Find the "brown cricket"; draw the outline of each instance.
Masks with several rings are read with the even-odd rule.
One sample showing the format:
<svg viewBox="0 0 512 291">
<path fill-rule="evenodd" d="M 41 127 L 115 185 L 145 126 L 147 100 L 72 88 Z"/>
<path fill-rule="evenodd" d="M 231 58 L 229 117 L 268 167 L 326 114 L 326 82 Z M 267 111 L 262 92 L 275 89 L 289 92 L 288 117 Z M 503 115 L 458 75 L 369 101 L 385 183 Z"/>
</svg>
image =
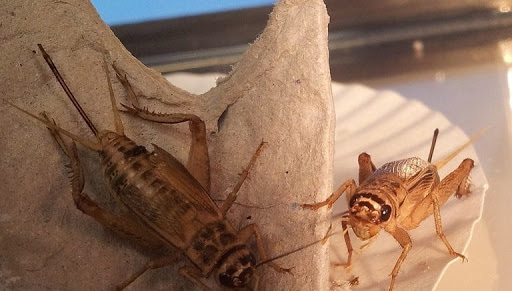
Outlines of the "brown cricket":
<svg viewBox="0 0 512 291">
<path fill-rule="evenodd" d="M 124 106 L 129 113 L 150 121 L 173 124 L 188 121 L 192 139 L 186 167 L 169 153 L 155 144 L 153 153 L 125 136 L 119 111 L 116 106 L 107 64 L 104 62 L 115 124 L 115 131 L 98 131 L 76 99 L 42 45 L 37 44 L 45 60 L 60 84 L 94 135 L 97 140 L 91 141 L 63 129 L 44 114 L 40 117 L 11 104 L 18 109 L 45 124 L 64 153 L 68 157 L 72 176 L 71 180 L 72 196 L 77 208 L 103 225 L 142 244 L 156 248 L 179 249 L 194 266 L 185 266 L 178 270 L 180 274 L 202 289 L 211 290 L 201 279 L 209 277 L 213 272 L 218 285 L 225 288 L 252 288 L 257 288 L 255 269 L 264 262 L 279 272 L 289 272 L 268 259 L 263 246 L 259 227 L 253 223 L 237 232 L 226 218 L 226 214 L 235 201 L 237 193 L 265 144 L 262 142 L 244 170 L 238 182 L 219 208 L 209 196 L 210 184 L 209 159 L 204 122 L 197 116 L 190 114 L 157 114 L 141 108 L 127 78 L 114 66 L 118 77 L 126 89 L 133 107 Z M 99 153 L 104 177 L 112 196 L 121 206 L 123 213 L 119 215 L 98 205 L 84 191 L 84 177 L 75 142 Z M 152 259 L 116 288 L 123 289 L 148 270 L 165 266 L 177 261 L 176 254 Z M 247 242 L 254 235 L 260 265 Z M 61 135 L 71 138 L 72 142 L 65 142 Z"/>
<path fill-rule="evenodd" d="M 469 174 L 474 165 L 474 161 L 468 158 L 464 159 L 458 167 L 440 181 L 438 170 L 479 137 L 483 132 L 482 130 L 470 140 L 439 162 L 432 165 L 431 161 L 438 133 L 436 128 L 427 161 L 417 157 L 408 158 L 387 163 L 377 170 L 368 153 L 361 153 L 358 158 L 359 168 L 359 184 L 358 188 L 353 179 L 346 180 L 329 198 L 322 202 L 314 204 L 303 204 L 303 208 L 318 209 L 324 206 L 331 208 L 334 202 L 345 192 L 349 209 L 341 218 L 343 233 L 348 252 L 347 263 L 338 265 L 349 267 L 351 263 L 353 249 L 348 231 L 348 226 L 352 228 L 357 237 L 364 241 L 372 238 L 383 229 L 394 237 L 403 249 L 392 271 L 389 290 L 392 290 L 400 268 L 412 246 L 412 241 L 407 231 L 415 228 L 426 218 L 434 214 L 436 233 L 446 246 L 450 255 L 466 259 L 462 254 L 454 251 L 443 232 L 441 222 L 440 208 L 454 192 L 457 199 L 469 194 Z"/>
</svg>

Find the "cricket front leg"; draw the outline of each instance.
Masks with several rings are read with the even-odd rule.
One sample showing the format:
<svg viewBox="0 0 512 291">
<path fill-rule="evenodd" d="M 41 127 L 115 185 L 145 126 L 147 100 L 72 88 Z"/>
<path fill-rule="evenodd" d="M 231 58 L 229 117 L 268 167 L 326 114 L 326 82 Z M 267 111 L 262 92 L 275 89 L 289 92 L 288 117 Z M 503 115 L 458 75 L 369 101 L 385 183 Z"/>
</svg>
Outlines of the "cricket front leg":
<svg viewBox="0 0 512 291">
<path fill-rule="evenodd" d="M 317 210 L 323 206 L 327 206 L 329 210 L 332 206 L 340 197 L 346 190 L 347 192 L 347 197 L 348 197 L 352 196 L 355 191 L 356 187 L 355 181 L 352 179 L 345 181 L 333 194 L 331 194 L 325 201 L 314 204 L 302 204 L 301 206 L 304 208 L 308 208 L 313 210 Z"/>
<path fill-rule="evenodd" d="M 348 221 L 344 220 L 342 220 L 342 227 L 345 241 L 347 249 L 347 262 L 345 263 L 336 263 L 335 266 L 342 266 L 346 268 L 350 268 L 351 266 L 352 259 L 353 249 L 348 231 Z"/>
<path fill-rule="evenodd" d="M 389 233 L 394 237 L 403 249 L 401 254 L 396 263 L 392 271 L 391 276 L 391 281 L 389 287 L 389 291 L 393 290 L 394 284 L 395 284 L 395 280 L 399 272 L 400 268 L 408 253 L 412 247 L 412 242 L 407 232 L 403 229 L 398 227 L 394 227 L 394 228 L 390 230 L 385 229 Z"/>
<path fill-rule="evenodd" d="M 263 246 L 263 242 L 260 228 L 255 224 L 250 224 L 241 230 L 238 234 L 240 241 L 244 242 L 249 241 L 250 237 L 254 236 L 259 257 L 261 262 L 267 261 L 268 257 L 265 250 Z M 277 264 L 273 262 L 266 263 L 276 271 L 282 273 L 291 273 L 292 268 L 282 268 Z"/>
</svg>

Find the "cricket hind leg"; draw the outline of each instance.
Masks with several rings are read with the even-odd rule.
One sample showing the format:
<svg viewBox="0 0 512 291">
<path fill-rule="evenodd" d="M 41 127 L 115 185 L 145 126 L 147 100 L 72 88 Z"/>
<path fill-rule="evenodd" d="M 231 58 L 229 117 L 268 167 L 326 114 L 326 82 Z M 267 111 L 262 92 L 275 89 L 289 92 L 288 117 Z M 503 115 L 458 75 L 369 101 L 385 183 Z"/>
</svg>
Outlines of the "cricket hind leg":
<svg viewBox="0 0 512 291">
<path fill-rule="evenodd" d="M 191 142 L 187 165 L 187 169 L 209 194 L 211 185 L 210 178 L 210 165 L 206 133 L 206 127 L 204 122 L 198 116 L 191 114 L 174 113 L 170 114 L 164 114 L 149 111 L 141 106 L 131 84 L 127 78 L 126 74 L 117 66 L 113 65 L 119 80 L 126 90 L 128 99 L 132 106 L 128 106 L 121 104 L 127 112 L 131 114 L 152 122 L 175 124 L 185 122 L 189 122 L 189 127 L 191 134 Z"/>
<path fill-rule="evenodd" d="M 465 159 L 455 170 L 450 173 L 433 189 L 431 193 L 424 198 L 411 212 L 411 214 L 407 229 L 412 229 L 418 226 L 420 222 L 430 216 L 434 211 L 432 196 L 435 196 L 438 206 L 441 207 L 450 197 L 455 192 L 455 196 L 460 195 L 467 195 L 469 190 L 468 183 L 470 172 L 474 166 L 474 161 L 471 159 Z"/>
<path fill-rule="evenodd" d="M 84 191 L 84 176 L 75 142 L 73 141 L 69 144 L 65 142 L 59 132 L 59 127 L 44 114 L 42 115 L 46 119 L 49 131 L 65 155 L 70 160 L 67 166 L 70 170 L 71 174 L 71 181 L 72 197 L 77 208 L 85 214 L 93 218 L 98 222 L 117 233 L 129 238 L 133 241 L 142 245 L 155 247 L 162 245 L 161 241 L 148 231 L 144 229 L 140 223 L 133 219 L 128 217 L 119 216 L 108 210 L 103 208 L 93 201 Z"/>
<path fill-rule="evenodd" d="M 457 256 L 465 260 L 467 259 L 459 253 L 455 252 L 449 243 L 443 231 L 441 220 L 440 208 L 455 191 L 455 196 L 463 195 L 467 195 L 468 191 L 468 178 L 471 170 L 474 166 L 474 161 L 470 159 L 465 159 L 459 166 L 459 167 L 446 176 L 430 194 L 424 198 L 418 206 L 412 211 L 411 218 L 411 224 L 409 225 L 409 229 L 415 228 L 422 221 L 433 213 L 435 221 L 436 232 L 447 248 L 449 253 L 454 256 Z"/>
</svg>

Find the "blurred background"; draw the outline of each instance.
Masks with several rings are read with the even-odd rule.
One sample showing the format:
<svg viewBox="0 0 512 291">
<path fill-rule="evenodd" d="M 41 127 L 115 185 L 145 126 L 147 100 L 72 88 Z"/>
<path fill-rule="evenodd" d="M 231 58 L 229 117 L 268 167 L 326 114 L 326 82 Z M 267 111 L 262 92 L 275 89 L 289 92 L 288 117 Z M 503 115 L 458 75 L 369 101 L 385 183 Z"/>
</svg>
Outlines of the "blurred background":
<svg viewBox="0 0 512 291">
<path fill-rule="evenodd" d="M 334 82 L 360 83 L 378 90 L 394 90 L 406 98 L 420 100 L 431 109 L 443 113 L 452 123 L 465 131 L 470 136 L 485 127 L 491 128 L 474 146 L 489 183 L 482 219 L 476 226 L 472 241 L 466 253 L 470 263 L 455 262 L 449 268 L 436 290 L 509 290 L 512 285 L 512 228 L 507 218 L 512 207 L 512 140 L 511 136 L 512 80 L 512 1 L 465 1 L 325 0 L 330 17 L 329 40 L 331 75 Z M 274 0 L 162 1 L 93 0 L 93 4 L 128 50 L 145 64 L 163 73 L 182 72 L 200 73 L 213 72 L 227 74 L 232 66 L 264 28 Z"/>
</svg>

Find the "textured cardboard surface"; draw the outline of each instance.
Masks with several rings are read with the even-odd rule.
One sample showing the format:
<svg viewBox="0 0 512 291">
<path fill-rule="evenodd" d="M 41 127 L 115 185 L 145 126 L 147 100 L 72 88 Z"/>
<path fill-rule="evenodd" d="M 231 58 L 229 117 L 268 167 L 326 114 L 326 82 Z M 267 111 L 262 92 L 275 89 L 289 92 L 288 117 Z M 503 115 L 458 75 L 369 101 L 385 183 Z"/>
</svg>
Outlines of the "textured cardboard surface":
<svg viewBox="0 0 512 291">
<path fill-rule="evenodd" d="M 328 19 L 323 2 L 318 0 L 279 1 L 270 17 L 268 26 L 228 77 L 220 81 L 217 87 L 202 95 L 190 94 L 167 83 L 158 73 L 144 67 L 125 50 L 87 1 L 71 1 L 11 1 L 1 4 L 0 25 L 1 47 L 0 72 L 2 101 L 7 100 L 36 113 L 44 110 L 66 129 L 93 138 L 67 99 L 39 53 L 36 44 L 41 42 L 52 57 L 80 102 L 100 129 L 113 129 L 112 119 L 102 58 L 104 54 L 126 72 L 139 94 L 147 96 L 141 101 L 150 108 L 162 112 L 192 112 L 205 120 L 208 128 L 212 173 L 212 197 L 219 200 L 225 198 L 225 190 L 235 184 L 242 169 L 262 139 L 268 143 L 239 194 L 238 202 L 227 215 L 236 229 L 253 222 L 260 225 L 267 251 L 272 256 L 300 246 L 322 236 L 328 223 L 325 212 L 303 212 L 295 204 L 322 200 L 331 191 L 334 117 L 328 65 L 327 34 Z M 43 125 L 29 118 L 2 102 L 0 106 L 1 129 L 0 148 L 1 164 L 0 199 L 0 287 L 12 289 L 52 289 L 75 290 L 109 289 L 143 265 L 154 252 L 136 246 L 113 234 L 76 209 L 71 199 L 65 159 Z M 278 261 L 282 266 L 294 268 L 294 276 L 276 273 L 268 267 L 258 269 L 262 290 L 320 290 L 328 288 L 328 259 L 326 246 L 316 246 Z M 127 136 L 151 149 L 150 143 L 158 144 L 182 160 L 186 159 L 189 144 L 187 126 L 158 125 L 123 116 Z M 190 290 L 191 284 L 176 273 L 184 263 L 148 272 L 132 285 L 132 289 Z M 115 207 L 101 176 L 97 154 L 79 148 L 86 177 L 86 192 L 103 205 Z M 114 88 L 118 101 L 127 100 L 120 84 L 116 80 Z"/>
</svg>

